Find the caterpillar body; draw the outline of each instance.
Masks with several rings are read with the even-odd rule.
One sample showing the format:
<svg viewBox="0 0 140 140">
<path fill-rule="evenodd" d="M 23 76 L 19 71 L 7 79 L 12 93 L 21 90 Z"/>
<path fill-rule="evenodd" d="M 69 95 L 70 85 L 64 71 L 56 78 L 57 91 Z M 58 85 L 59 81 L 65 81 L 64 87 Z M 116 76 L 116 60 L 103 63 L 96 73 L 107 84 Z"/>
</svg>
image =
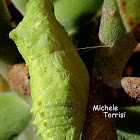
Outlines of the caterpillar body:
<svg viewBox="0 0 140 140">
<path fill-rule="evenodd" d="M 31 111 L 35 116 L 34 125 L 38 127 L 38 134 L 42 136 L 44 140 L 78 140 L 81 132 L 83 128 L 88 97 L 89 87 L 89 76 L 86 67 L 75 49 L 75 51 L 69 51 L 70 49 L 74 49 L 75 47 L 63 27 L 59 24 L 55 18 L 53 11 L 53 5 L 51 0 L 30 0 L 27 5 L 26 9 L 27 9 L 25 16 L 21 22 L 10 34 L 10 38 L 14 40 L 20 52 L 25 60 L 27 65 L 29 66 L 30 80 L 33 104 Z"/>
</svg>

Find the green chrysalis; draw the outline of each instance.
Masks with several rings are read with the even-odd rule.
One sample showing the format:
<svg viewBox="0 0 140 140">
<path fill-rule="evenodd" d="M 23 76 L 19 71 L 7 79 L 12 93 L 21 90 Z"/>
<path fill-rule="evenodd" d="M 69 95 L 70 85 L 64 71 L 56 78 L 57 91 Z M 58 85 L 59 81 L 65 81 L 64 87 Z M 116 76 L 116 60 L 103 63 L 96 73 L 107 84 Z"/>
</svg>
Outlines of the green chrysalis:
<svg viewBox="0 0 140 140">
<path fill-rule="evenodd" d="M 89 76 L 86 68 L 83 62 L 78 54 L 76 50 L 70 52 L 70 50 L 75 48 L 71 40 L 62 26 L 56 21 L 53 11 L 53 7 L 52 0 L 30 0 L 27 5 L 27 11 L 25 16 L 23 20 L 10 34 L 10 38 L 14 40 L 19 50 L 26 62 L 29 67 L 31 89 L 32 93 L 33 105 L 31 112 L 35 115 L 35 119 L 34 123 L 38 128 L 38 133 L 42 136 L 44 140 L 78 140 L 81 132 L 83 128 L 88 97 L 89 87 Z"/>
</svg>

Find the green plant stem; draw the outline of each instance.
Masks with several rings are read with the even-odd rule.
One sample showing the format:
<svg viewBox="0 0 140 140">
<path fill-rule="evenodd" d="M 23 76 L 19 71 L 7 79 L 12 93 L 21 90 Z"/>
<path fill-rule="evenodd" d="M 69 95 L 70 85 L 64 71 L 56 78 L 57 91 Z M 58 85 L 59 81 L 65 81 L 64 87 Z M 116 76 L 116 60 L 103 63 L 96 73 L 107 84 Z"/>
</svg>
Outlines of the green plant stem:
<svg viewBox="0 0 140 140">
<path fill-rule="evenodd" d="M 13 29 L 14 25 L 11 20 L 11 17 L 9 12 L 7 8 L 5 0 L 1 0 L 0 3 L 0 16 L 1 14 L 0 19 L 0 73 L 8 82 L 8 72 L 12 65 L 21 61 L 22 60 L 21 56 L 18 51 L 15 45 L 12 40 L 9 39 L 9 35 L 8 35 L 11 30 Z"/>
<path fill-rule="evenodd" d="M 127 33 L 123 25 L 119 12 L 117 4 L 117 1 L 115 0 L 109 1 L 111 0 L 105 0 L 104 3 L 102 15 L 100 28 L 99 35 L 100 39 L 105 45 L 110 46 L 110 48 L 98 49 L 95 53 L 95 58 L 94 62 L 95 66 L 94 65 L 93 73 L 99 76 L 106 78 L 110 78 L 115 80 L 117 79 L 121 79 L 121 76 L 123 71 L 126 64 L 133 52 L 137 44 L 134 39 L 133 36 Z"/>
<path fill-rule="evenodd" d="M 103 116 L 103 112 L 97 112 L 93 111 L 92 107 L 96 104 L 100 105 L 109 104 L 107 105 L 117 104 L 118 94 L 116 91 L 116 89 L 121 87 L 121 83 L 120 85 L 114 84 L 121 80 L 121 76 L 125 66 L 129 58 L 133 52 L 137 44 L 134 38 L 129 34 L 127 34 L 123 24 L 119 13 L 117 4 L 117 0 L 104 0 L 104 6 L 103 4 L 101 23 L 100 28 L 99 35 L 101 42 L 105 44 L 105 46 L 109 46 L 108 47 L 95 50 L 95 55 L 93 63 L 93 69 L 91 79 L 90 89 L 90 93 L 87 110 L 87 117 L 84 128 L 83 136 L 83 140 L 88 136 L 89 136 L 88 140 L 103 139 L 109 140 L 112 139 L 117 139 L 117 135 L 113 119 L 105 118 L 101 116 Z M 94 119 L 93 118 L 94 115 L 98 116 L 98 120 Z M 103 127 L 102 127 L 98 124 L 102 122 Z M 105 125 L 108 129 L 102 129 Z"/>
</svg>

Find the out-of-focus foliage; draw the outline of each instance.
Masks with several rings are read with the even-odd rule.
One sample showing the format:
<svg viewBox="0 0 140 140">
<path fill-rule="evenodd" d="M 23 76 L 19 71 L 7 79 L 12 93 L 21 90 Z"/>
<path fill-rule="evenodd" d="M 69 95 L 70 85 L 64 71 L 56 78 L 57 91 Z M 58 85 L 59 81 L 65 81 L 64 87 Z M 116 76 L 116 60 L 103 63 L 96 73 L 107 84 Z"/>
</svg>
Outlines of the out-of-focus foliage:
<svg viewBox="0 0 140 140">
<path fill-rule="evenodd" d="M 30 111 L 29 113 L 30 108 L 28 104 L 22 100 L 12 92 L 6 93 L 5 92 L 0 94 L 0 140 L 7 140 L 11 139 L 15 136 L 19 134 L 26 126 L 31 118 L 31 116 Z"/>
<path fill-rule="evenodd" d="M 140 128 L 139 124 L 140 116 L 140 106 L 134 106 L 132 107 L 128 107 L 120 109 L 120 112 L 126 112 L 125 115 L 126 113 L 126 117 L 122 119 L 116 119 L 116 123 L 118 135 L 119 138 L 121 138 L 121 140 L 139 140 L 140 138 L 140 131 L 139 126 Z"/>
<path fill-rule="evenodd" d="M 122 20 L 127 31 L 127 32 L 131 32 L 135 37 L 138 42 L 140 42 L 140 1 L 138 0 L 118 0 L 118 4 L 120 12 L 122 19 Z"/>
</svg>

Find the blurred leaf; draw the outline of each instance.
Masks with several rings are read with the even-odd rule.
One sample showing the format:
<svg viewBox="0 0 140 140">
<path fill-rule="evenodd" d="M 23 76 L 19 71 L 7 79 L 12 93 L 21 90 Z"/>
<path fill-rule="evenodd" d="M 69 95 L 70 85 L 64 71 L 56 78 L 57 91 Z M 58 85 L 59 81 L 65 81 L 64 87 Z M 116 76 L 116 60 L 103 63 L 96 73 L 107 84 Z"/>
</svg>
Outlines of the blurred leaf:
<svg viewBox="0 0 140 140">
<path fill-rule="evenodd" d="M 26 9 L 26 3 L 29 1 L 27 0 L 11 0 L 11 1 L 20 13 L 21 13 L 24 17 Z"/>
<path fill-rule="evenodd" d="M 103 0 L 68 0 L 55 0 L 53 1 L 54 5 L 54 11 L 56 18 L 65 28 L 68 33 L 71 34 L 75 33 L 78 28 L 82 27 L 88 23 L 89 23 L 99 10 L 103 2 Z M 20 13 L 24 16 L 25 15 L 26 7 L 26 3 L 29 1 L 27 0 L 11 0 L 14 5 Z"/>
<path fill-rule="evenodd" d="M 33 125 L 34 117 L 32 117 L 32 118 L 28 125 L 20 135 L 19 134 L 17 138 L 16 136 L 13 140 L 42 140 L 42 137 L 37 135 L 37 128 Z"/>
<path fill-rule="evenodd" d="M 30 108 L 27 104 L 27 103 L 22 100 L 14 94 L 11 92 L 2 94 L 0 94 L 0 140 L 10 140 L 15 136 L 16 136 L 23 131 L 26 126 L 31 118 L 30 109 Z"/>
<path fill-rule="evenodd" d="M 71 34 L 76 30 L 81 27 L 82 27 L 91 21 L 91 20 L 96 14 L 99 10 L 102 4 L 103 0 L 55 0 L 54 3 L 54 10 L 56 18 L 65 28 L 68 33 Z"/>
<path fill-rule="evenodd" d="M 140 1 L 138 0 L 118 0 L 118 3 L 121 16 L 125 27 L 127 31 L 128 32 L 132 32 L 132 33 L 135 37 L 138 42 L 140 42 L 140 35 L 139 37 L 140 33 Z"/>
<path fill-rule="evenodd" d="M 126 112 L 126 117 L 122 119 L 116 119 L 116 123 L 118 135 L 119 138 L 120 136 L 121 140 L 140 140 L 140 122 L 139 124 L 140 120 L 140 106 L 134 106 L 132 107 L 128 107 L 120 109 L 120 112 Z"/>
</svg>

